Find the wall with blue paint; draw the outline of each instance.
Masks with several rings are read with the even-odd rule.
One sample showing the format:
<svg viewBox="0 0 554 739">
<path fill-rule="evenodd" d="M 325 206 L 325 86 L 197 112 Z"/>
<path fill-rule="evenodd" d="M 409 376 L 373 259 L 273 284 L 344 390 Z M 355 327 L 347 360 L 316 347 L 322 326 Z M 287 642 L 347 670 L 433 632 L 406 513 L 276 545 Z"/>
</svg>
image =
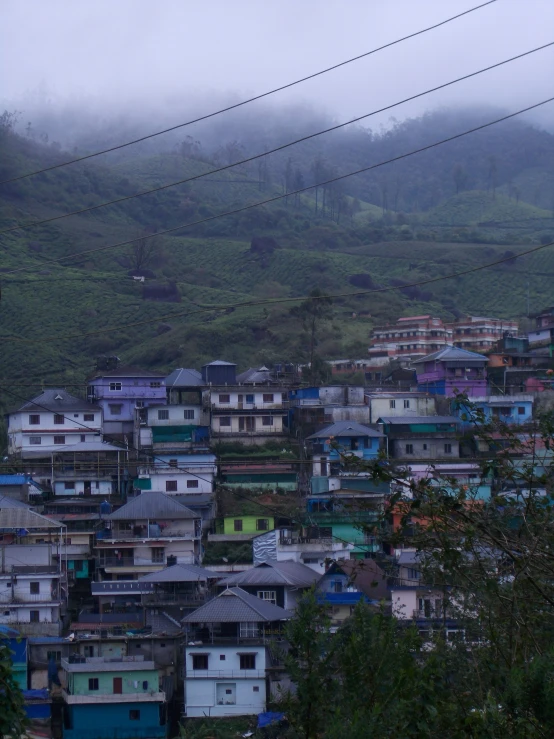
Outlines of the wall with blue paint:
<svg viewBox="0 0 554 739">
<path fill-rule="evenodd" d="M 160 704 L 156 703 L 139 703 L 74 705 L 65 707 L 65 723 L 63 735 L 65 739 L 152 739 L 165 738 L 167 734 L 167 726 L 160 723 Z M 132 711 L 139 711 L 139 718 L 131 719 Z"/>
</svg>

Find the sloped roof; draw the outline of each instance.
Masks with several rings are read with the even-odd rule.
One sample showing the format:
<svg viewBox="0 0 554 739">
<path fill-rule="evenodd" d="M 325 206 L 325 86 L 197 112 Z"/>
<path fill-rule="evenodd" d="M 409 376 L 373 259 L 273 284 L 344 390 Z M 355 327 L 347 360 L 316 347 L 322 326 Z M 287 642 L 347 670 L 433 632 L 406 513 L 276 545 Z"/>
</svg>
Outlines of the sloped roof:
<svg viewBox="0 0 554 739">
<path fill-rule="evenodd" d="M 189 519 L 198 518 L 199 514 L 191 510 L 177 501 L 172 497 L 161 492 L 151 491 L 144 491 L 144 492 L 124 505 L 116 511 L 105 517 L 109 520 L 143 520 L 160 518 L 179 519 Z"/>
<path fill-rule="evenodd" d="M 18 407 L 12 412 L 23 411 L 47 411 L 60 413 L 78 411 L 101 411 L 100 407 L 92 404 L 69 393 L 64 388 L 49 388 L 25 403 Z"/>
<path fill-rule="evenodd" d="M 367 426 L 354 421 L 339 421 L 313 434 L 306 438 L 313 439 L 347 436 L 383 437 L 383 434 L 378 431 Z"/>
<path fill-rule="evenodd" d="M 0 509 L 11 508 L 29 508 L 30 506 L 22 501 L 14 499 L 8 496 L 2 495 L 0 493 Z"/>
<path fill-rule="evenodd" d="M 172 371 L 165 379 L 166 388 L 199 386 L 204 385 L 201 373 L 195 369 L 187 368 L 179 368 Z"/>
<path fill-rule="evenodd" d="M 15 507 L 0 508 L 0 529 L 25 529 L 29 530 L 34 529 L 60 529 L 66 526 L 62 523 L 34 512 L 27 508 Z"/>
<path fill-rule="evenodd" d="M 111 370 L 98 370 L 91 375 L 91 379 L 97 378 L 110 377 L 124 378 L 129 377 L 140 377 L 149 378 L 164 379 L 164 375 L 158 372 L 154 372 L 131 366 L 123 365 Z"/>
<path fill-rule="evenodd" d="M 265 366 L 258 369 L 250 368 L 237 376 L 236 378 L 237 382 L 242 384 L 247 383 L 265 383 L 271 380 L 271 371 Z"/>
<path fill-rule="evenodd" d="M 317 572 L 303 564 L 292 561 L 281 561 L 267 560 L 246 571 L 233 574 L 223 580 L 219 584 L 225 586 L 271 586 L 281 585 L 295 587 L 310 587 L 319 577 Z"/>
<path fill-rule="evenodd" d="M 148 574 L 138 578 L 139 582 L 163 583 L 180 582 L 191 582 L 206 581 L 209 579 L 214 579 L 218 577 L 216 573 L 201 567 L 194 565 L 177 564 L 165 568 L 158 572 Z"/>
<path fill-rule="evenodd" d="M 222 360 L 215 360 L 211 362 L 204 365 L 203 366 L 203 367 L 214 366 L 236 366 L 236 363 L 233 363 Z"/>
<path fill-rule="evenodd" d="M 369 559 L 365 560 L 360 560 L 350 559 L 348 560 L 339 560 L 332 564 L 330 569 L 320 578 L 323 580 L 332 575 L 334 571 L 338 570 L 343 572 L 355 586 L 358 590 L 365 594 L 368 598 L 373 599 L 385 596 L 387 589 L 387 576 L 383 569 L 373 560 Z"/>
<path fill-rule="evenodd" d="M 483 363 L 487 363 L 488 359 L 483 355 L 450 345 L 447 345 L 438 351 L 418 359 L 412 360 L 412 364 L 424 363 L 437 360 L 446 361 L 482 361 Z"/>
<path fill-rule="evenodd" d="M 217 623 L 228 622 L 232 623 L 245 622 L 271 622 L 291 619 L 293 613 L 249 594 L 240 588 L 233 587 L 228 589 L 184 618 L 181 623 Z"/>
</svg>

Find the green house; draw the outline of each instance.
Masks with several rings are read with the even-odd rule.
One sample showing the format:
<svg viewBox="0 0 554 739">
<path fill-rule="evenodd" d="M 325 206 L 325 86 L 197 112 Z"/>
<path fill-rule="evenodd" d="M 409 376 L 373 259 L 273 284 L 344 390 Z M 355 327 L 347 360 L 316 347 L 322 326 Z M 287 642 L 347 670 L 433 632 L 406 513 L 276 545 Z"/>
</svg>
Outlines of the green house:
<svg viewBox="0 0 554 739">
<path fill-rule="evenodd" d="M 216 534 L 239 535 L 249 534 L 256 535 L 271 530 L 275 529 L 275 517 L 264 515 L 243 515 L 227 516 L 216 521 Z"/>
</svg>

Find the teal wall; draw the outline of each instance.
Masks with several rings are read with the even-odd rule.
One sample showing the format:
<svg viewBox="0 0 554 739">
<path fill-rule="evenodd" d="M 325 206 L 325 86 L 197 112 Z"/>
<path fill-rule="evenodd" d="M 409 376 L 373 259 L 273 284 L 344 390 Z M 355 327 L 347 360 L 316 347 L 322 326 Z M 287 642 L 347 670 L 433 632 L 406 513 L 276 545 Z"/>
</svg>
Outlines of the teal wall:
<svg viewBox="0 0 554 739">
<path fill-rule="evenodd" d="M 160 703 L 139 703 L 109 704 L 79 705 L 65 706 L 65 724 L 63 733 L 64 739 L 152 739 L 165 738 L 167 734 L 167 725 L 160 725 Z M 130 720 L 130 712 L 135 710 L 140 711 L 140 719 Z"/>
<path fill-rule="evenodd" d="M 122 694 L 159 692 L 159 676 L 157 670 L 135 670 L 118 672 L 116 667 L 108 672 L 94 672 L 91 665 L 91 672 L 77 673 L 68 672 L 67 676 L 69 692 L 73 695 L 91 695 L 98 696 L 103 694 L 113 695 L 113 677 L 122 677 Z M 99 690 L 89 690 L 89 678 L 98 678 L 99 684 Z M 143 682 L 147 682 L 147 687 L 143 689 Z M 133 684 L 138 680 L 138 688 Z"/>
</svg>

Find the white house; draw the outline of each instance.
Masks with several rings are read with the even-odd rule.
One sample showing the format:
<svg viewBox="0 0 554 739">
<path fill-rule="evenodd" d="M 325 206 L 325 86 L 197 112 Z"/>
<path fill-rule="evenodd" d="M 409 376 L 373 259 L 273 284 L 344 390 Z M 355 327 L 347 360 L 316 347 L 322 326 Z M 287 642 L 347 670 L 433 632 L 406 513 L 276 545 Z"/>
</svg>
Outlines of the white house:
<svg viewBox="0 0 554 739">
<path fill-rule="evenodd" d="M 270 650 L 270 644 L 281 640 L 283 623 L 293 616 L 289 611 L 247 593 L 240 588 L 234 587 L 228 589 L 183 619 L 187 632 L 184 660 L 185 664 L 184 698 L 186 717 L 216 717 L 257 714 L 266 710 L 267 685 L 270 681 L 269 666 L 273 666 L 277 659 Z"/>
<path fill-rule="evenodd" d="M 212 416 L 211 421 L 211 436 L 221 441 L 242 441 L 249 444 L 263 443 L 267 440 L 275 439 L 286 434 L 284 420 L 287 414 L 288 394 L 272 387 L 257 388 L 253 387 L 212 387 L 210 391 L 210 396 Z"/>
<path fill-rule="evenodd" d="M 217 471 L 216 456 L 212 454 L 191 454 L 170 453 L 166 454 L 157 454 L 148 465 L 141 466 L 138 471 L 138 479 L 135 484 L 139 489 L 149 489 L 164 492 L 170 495 L 204 494 L 213 492 L 213 482 Z"/>
<path fill-rule="evenodd" d="M 349 559 L 355 545 L 334 537 L 321 535 L 313 537 L 308 531 L 294 531 L 290 529 L 275 529 L 259 535 L 252 539 L 253 547 L 253 565 L 270 560 L 300 562 L 321 575 L 325 573 L 327 561 L 339 559 Z"/>
<path fill-rule="evenodd" d="M 427 416 L 436 414 L 436 406 L 435 397 L 427 393 L 421 392 L 384 392 L 382 393 L 373 393 L 365 395 L 365 402 L 369 409 L 369 423 L 376 423 L 380 417 L 411 416 Z"/>
</svg>

